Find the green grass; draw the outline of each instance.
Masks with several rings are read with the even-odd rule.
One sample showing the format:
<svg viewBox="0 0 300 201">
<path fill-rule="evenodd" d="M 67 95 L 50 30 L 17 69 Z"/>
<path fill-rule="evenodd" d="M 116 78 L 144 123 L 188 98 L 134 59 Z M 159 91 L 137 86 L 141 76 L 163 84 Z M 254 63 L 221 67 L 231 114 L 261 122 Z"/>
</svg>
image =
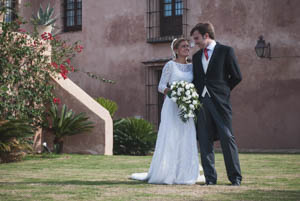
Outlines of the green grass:
<svg viewBox="0 0 300 201">
<path fill-rule="evenodd" d="M 216 165 L 218 173 L 218 185 L 214 186 L 194 185 L 154 185 L 128 179 L 129 175 L 134 172 L 143 172 L 147 171 L 151 161 L 151 156 L 142 157 L 134 156 L 106 156 L 84 155 L 35 155 L 27 156 L 24 161 L 15 163 L 4 164 L 0 164 L 0 200 L 90 200 L 110 200 L 115 201 L 138 200 L 167 200 L 174 201 L 183 200 L 194 201 L 198 200 L 209 201 L 225 201 L 236 200 L 255 201 L 259 200 L 270 201 L 282 200 L 293 201 L 300 200 L 300 154 L 240 154 L 240 158 L 243 177 L 243 182 L 241 187 L 233 187 L 229 185 L 226 174 L 222 154 L 218 153 L 216 156 Z"/>
</svg>

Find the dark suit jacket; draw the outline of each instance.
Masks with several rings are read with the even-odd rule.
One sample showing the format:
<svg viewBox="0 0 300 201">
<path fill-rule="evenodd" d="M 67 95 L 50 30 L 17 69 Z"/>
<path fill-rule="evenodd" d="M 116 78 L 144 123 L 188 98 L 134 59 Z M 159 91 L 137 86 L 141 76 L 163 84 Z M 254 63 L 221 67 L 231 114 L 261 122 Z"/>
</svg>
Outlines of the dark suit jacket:
<svg viewBox="0 0 300 201">
<path fill-rule="evenodd" d="M 232 47 L 227 46 L 217 43 L 214 50 L 209 63 L 206 74 L 204 72 L 202 62 L 202 58 L 203 50 L 200 50 L 194 54 L 192 59 L 193 67 L 193 73 L 194 77 L 193 81 L 201 100 L 201 95 L 205 84 L 208 91 L 215 105 L 218 112 L 224 120 L 224 122 L 230 130 L 232 130 L 231 126 L 232 112 L 230 100 L 230 91 L 242 80 L 242 76 Z"/>
</svg>

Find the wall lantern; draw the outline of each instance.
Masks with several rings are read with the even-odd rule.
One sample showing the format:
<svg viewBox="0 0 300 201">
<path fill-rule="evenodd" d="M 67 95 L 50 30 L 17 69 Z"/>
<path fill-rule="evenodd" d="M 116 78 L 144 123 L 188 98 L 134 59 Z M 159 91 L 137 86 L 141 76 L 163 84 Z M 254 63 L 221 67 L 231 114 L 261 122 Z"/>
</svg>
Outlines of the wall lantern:
<svg viewBox="0 0 300 201">
<path fill-rule="evenodd" d="M 266 45 L 265 39 L 264 41 L 262 34 L 259 38 L 255 47 L 255 51 L 258 57 L 263 58 L 267 58 L 271 59 L 271 48 L 270 43 L 267 43 Z"/>
</svg>

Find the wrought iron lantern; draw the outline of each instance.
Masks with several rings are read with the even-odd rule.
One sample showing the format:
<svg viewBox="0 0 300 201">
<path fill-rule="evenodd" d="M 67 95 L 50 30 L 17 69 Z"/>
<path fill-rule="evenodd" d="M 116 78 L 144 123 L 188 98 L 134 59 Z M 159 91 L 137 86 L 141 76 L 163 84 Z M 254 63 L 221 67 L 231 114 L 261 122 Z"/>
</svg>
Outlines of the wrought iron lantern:
<svg viewBox="0 0 300 201">
<path fill-rule="evenodd" d="M 262 35 L 259 38 L 255 47 L 255 51 L 258 57 L 263 58 L 267 58 L 271 59 L 271 48 L 270 43 L 266 43 Z"/>
</svg>

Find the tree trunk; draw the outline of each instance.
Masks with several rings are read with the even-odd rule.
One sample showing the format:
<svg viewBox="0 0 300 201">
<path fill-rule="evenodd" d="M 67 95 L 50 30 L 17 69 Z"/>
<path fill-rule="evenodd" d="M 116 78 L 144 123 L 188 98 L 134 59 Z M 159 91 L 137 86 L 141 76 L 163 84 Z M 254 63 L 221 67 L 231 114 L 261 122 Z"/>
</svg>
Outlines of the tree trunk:
<svg viewBox="0 0 300 201">
<path fill-rule="evenodd" d="M 61 138 L 55 137 L 54 141 L 53 145 L 54 143 L 54 152 L 57 154 L 61 154 L 63 151 L 63 138 Z"/>
</svg>

